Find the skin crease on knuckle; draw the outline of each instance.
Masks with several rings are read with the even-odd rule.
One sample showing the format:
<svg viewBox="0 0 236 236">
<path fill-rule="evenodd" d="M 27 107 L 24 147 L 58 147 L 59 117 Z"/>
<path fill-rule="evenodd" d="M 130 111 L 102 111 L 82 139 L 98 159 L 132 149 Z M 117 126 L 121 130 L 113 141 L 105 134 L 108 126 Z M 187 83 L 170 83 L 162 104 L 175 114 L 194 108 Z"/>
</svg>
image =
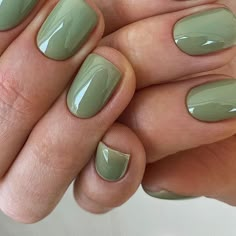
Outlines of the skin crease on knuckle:
<svg viewBox="0 0 236 236">
<path fill-rule="evenodd" d="M 24 94 L 22 86 L 18 83 L 17 78 L 11 71 L 0 71 L 0 99 L 1 117 L 4 119 L 9 120 L 10 118 L 11 122 L 15 122 L 17 118 L 17 117 L 26 119 L 26 118 L 30 116 L 30 114 L 34 114 L 34 110 L 33 108 L 34 106 L 32 102 L 32 99 L 26 97 Z"/>
</svg>

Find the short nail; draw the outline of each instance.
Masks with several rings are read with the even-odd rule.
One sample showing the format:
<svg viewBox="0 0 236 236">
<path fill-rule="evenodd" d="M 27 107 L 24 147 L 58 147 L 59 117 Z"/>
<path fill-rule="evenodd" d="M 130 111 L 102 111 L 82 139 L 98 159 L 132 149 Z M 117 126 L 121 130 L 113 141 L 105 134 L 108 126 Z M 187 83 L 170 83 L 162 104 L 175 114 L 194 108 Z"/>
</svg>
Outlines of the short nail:
<svg viewBox="0 0 236 236">
<path fill-rule="evenodd" d="M 216 52 L 234 46 L 236 42 L 236 18 L 234 14 L 229 10 L 225 8 L 216 8 L 218 9 L 213 9 L 194 14 L 186 17 L 177 22 L 174 28 L 174 38 L 177 45 L 182 51 L 190 55 L 204 55 L 210 53 Z"/>
<path fill-rule="evenodd" d="M 0 30 L 2 31 L 11 29 L 17 26 L 18 25 L 27 17 L 38 1 L 36 0 L 1 0 L 0 3 Z"/>
<path fill-rule="evenodd" d="M 226 79 L 224 80 L 216 81 L 203 84 L 199 86 L 195 87 L 188 93 L 187 98 L 187 105 L 189 113 L 195 118 L 201 121 L 210 122 L 215 122 L 224 120 L 236 117 L 236 79 Z"/>
<path fill-rule="evenodd" d="M 100 142 L 97 149 L 95 164 L 96 169 L 98 174 L 104 179 L 108 181 L 117 181 L 121 179 L 125 174 L 126 173 L 130 158 L 130 155 L 128 154 L 123 153 L 113 149 L 107 146 L 102 142 Z"/>
<path fill-rule="evenodd" d="M 169 191 L 163 190 L 157 192 L 153 192 L 148 190 L 144 188 L 143 188 L 146 193 L 150 196 L 156 198 L 167 200 L 177 200 L 192 199 L 196 197 L 193 197 L 187 196 L 176 194 L 174 193 Z"/>
<path fill-rule="evenodd" d="M 72 85 L 69 91 L 67 98 L 67 103 L 68 107 L 72 114 L 80 118 L 90 118 L 96 115 L 106 104 L 109 100 L 118 85 L 121 78 L 121 73 L 117 67 L 110 62 L 104 58 L 96 54 L 90 54 L 87 58 L 83 64 Z"/>
<path fill-rule="evenodd" d="M 96 54 L 90 54 L 85 61 L 81 67 L 79 72 L 75 78 L 69 91 L 67 97 L 67 103 L 68 107 L 72 114 L 80 118 L 90 118 L 94 116 L 103 109 L 111 97 L 120 81 L 122 75 L 118 68 L 110 62 L 103 57 Z"/>
<path fill-rule="evenodd" d="M 59 2 L 50 14 L 42 26 L 38 34 L 37 39 L 37 43 L 39 48 L 41 52 L 51 59 L 60 60 L 65 60 L 71 57 L 76 54 L 79 49 L 86 41 L 97 24 L 98 19 L 97 15 L 93 9 L 87 4 L 85 0 L 60 0 Z"/>
</svg>

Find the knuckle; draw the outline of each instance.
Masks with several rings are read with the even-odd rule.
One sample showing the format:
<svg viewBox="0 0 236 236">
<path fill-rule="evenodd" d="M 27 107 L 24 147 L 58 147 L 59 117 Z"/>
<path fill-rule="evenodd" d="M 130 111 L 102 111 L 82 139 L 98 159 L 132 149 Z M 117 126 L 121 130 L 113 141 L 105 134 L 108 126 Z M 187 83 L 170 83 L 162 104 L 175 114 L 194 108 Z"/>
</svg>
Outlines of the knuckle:
<svg viewBox="0 0 236 236">
<path fill-rule="evenodd" d="M 24 87 L 10 71 L 0 71 L 0 107 L 2 115 L 2 116 L 6 116 L 9 117 L 12 113 L 15 115 L 24 116 L 24 117 L 29 115 L 32 114 L 32 109 L 34 109 L 34 107 L 32 103 L 30 98 L 28 98 L 24 91 Z"/>
<path fill-rule="evenodd" d="M 30 154 L 31 157 L 35 159 L 42 168 L 46 169 L 51 172 L 51 171 L 58 174 L 59 175 L 67 175 L 72 172 L 76 170 L 81 166 L 83 165 L 83 162 L 80 157 L 80 154 L 76 155 L 76 156 L 71 153 L 71 149 L 67 147 L 69 147 L 68 143 L 64 141 L 64 136 L 61 136 L 58 132 L 51 129 L 50 132 L 44 132 L 44 137 L 39 144 L 34 145 L 31 149 Z"/>
</svg>

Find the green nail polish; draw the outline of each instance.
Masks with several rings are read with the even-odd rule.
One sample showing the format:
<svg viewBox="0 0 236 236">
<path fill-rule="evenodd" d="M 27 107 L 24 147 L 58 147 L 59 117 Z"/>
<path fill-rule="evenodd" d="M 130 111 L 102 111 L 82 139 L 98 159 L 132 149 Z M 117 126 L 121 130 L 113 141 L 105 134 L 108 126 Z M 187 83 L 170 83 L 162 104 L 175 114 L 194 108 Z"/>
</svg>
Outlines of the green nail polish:
<svg viewBox="0 0 236 236">
<path fill-rule="evenodd" d="M 67 98 L 67 103 L 68 107 L 72 114 L 80 118 L 90 118 L 96 115 L 106 104 L 112 95 L 118 84 L 121 78 L 121 72 L 110 62 L 104 58 L 96 54 L 90 54 L 87 58 L 83 64 L 72 85 L 69 91 Z"/>
<path fill-rule="evenodd" d="M 60 60 L 65 60 L 71 57 L 76 54 L 79 49 L 86 41 L 96 26 L 98 19 L 97 15 L 93 9 L 83 0 L 60 0 L 59 2 L 50 14 L 42 26 L 38 34 L 37 39 L 37 43 L 39 48 L 41 52 L 51 59 Z"/>
<path fill-rule="evenodd" d="M 227 80 L 222 80 L 208 83 L 198 86 L 194 88 L 188 93 L 187 98 L 187 105 L 189 113 L 195 118 L 201 121 L 210 122 L 215 122 L 224 120 L 236 117 L 236 79 L 225 79 Z"/>
<path fill-rule="evenodd" d="M 18 25 L 27 17 L 38 1 L 36 0 L 1 0 L 0 3 L 0 30 L 2 31 L 11 29 L 17 26 Z"/>
<path fill-rule="evenodd" d="M 110 148 L 105 145 L 104 143 L 100 142 L 97 149 L 95 164 L 96 169 L 98 174 L 104 179 L 108 181 L 117 181 L 121 179 L 125 174 L 127 170 L 128 164 L 130 159 L 130 155 L 129 154 L 125 154 Z"/>
<path fill-rule="evenodd" d="M 162 190 L 158 192 L 153 192 L 149 191 L 144 188 L 143 188 L 146 193 L 150 196 L 152 197 L 161 199 L 166 200 L 184 200 L 196 198 L 196 197 L 185 196 L 183 195 L 175 194 L 175 193 L 164 190 Z"/>
<path fill-rule="evenodd" d="M 182 51 L 190 55 L 204 55 L 210 53 L 216 52 L 234 46 L 236 42 L 236 18 L 234 14 L 229 10 L 225 8 L 216 8 L 218 9 L 213 9 L 194 14 L 186 17 L 177 22 L 174 28 L 174 38 L 177 45 Z"/>
</svg>

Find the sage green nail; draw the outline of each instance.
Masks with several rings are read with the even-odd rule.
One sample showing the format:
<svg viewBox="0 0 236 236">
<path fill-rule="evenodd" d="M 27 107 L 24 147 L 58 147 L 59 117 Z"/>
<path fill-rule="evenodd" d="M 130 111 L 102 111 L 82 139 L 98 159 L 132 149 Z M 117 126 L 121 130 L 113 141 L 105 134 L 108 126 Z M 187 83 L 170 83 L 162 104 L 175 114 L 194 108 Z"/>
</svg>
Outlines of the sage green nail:
<svg viewBox="0 0 236 236">
<path fill-rule="evenodd" d="M 204 55 L 210 53 L 216 52 L 234 46 L 236 42 L 236 18 L 234 14 L 229 10 L 225 8 L 216 8 L 218 9 L 213 9 L 194 14 L 186 17 L 177 22 L 174 28 L 174 38 L 177 45 L 182 51 L 190 55 Z"/>
<path fill-rule="evenodd" d="M 90 54 L 87 58 L 83 64 L 72 85 L 69 91 L 67 98 L 67 103 L 68 107 L 72 114 L 80 118 L 90 118 L 96 115 L 106 104 L 112 95 L 117 86 L 118 85 L 122 75 L 118 68 L 111 63 L 103 57 L 96 54 Z"/>
<path fill-rule="evenodd" d="M 60 0 L 59 2 L 50 14 L 42 26 L 38 34 L 37 39 L 37 43 L 39 48 L 41 52 L 51 59 L 60 60 L 65 60 L 71 57 L 76 54 L 79 49 L 86 41 L 96 26 L 98 21 L 97 13 L 83 0 Z"/>
<path fill-rule="evenodd" d="M 117 181 L 121 179 L 125 174 L 127 170 L 130 158 L 130 154 L 126 154 L 113 149 L 107 146 L 102 142 L 100 142 L 97 149 L 95 164 L 96 169 L 98 174 L 104 179 L 108 181 Z"/>
<path fill-rule="evenodd" d="M 164 190 L 162 190 L 158 192 L 153 192 L 149 191 L 144 188 L 143 188 L 144 190 L 148 195 L 152 197 L 161 199 L 166 200 L 184 200 L 196 198 L 196 197 L 185 196 L 183 195 L 176 194 L 172 192 Z"/>
<path fill-rule="evenodd" d="M 1 0 L 0 3 L 0 30 L 2 31 L 11 29 L 19 25 L 30 13 L 38 1 L 36 0 Z"/>
<path fill-rule="evenodd" d="M 188 93 L 187 98 L 187 105 L 189 113 L 195 118 L 201 121 L 210 122 L 215 122 L 224 120 L 236 117 L 236 79 L 226 79 L 218 81 L 211 82 L 198 86 L 194 88 Z"/>
<path fill-rule="evenodd" d="M 187 98 L 187 105 L 189 113 L 195 118 L 201 121 L 210 122 L 215 122 L 224 120 L 236 117 L 236 79 L 226 79 L 224 80 L 216 81 L 208 83 L 198 86 L 194 88 L 188 93 Z"/>
</svg>

